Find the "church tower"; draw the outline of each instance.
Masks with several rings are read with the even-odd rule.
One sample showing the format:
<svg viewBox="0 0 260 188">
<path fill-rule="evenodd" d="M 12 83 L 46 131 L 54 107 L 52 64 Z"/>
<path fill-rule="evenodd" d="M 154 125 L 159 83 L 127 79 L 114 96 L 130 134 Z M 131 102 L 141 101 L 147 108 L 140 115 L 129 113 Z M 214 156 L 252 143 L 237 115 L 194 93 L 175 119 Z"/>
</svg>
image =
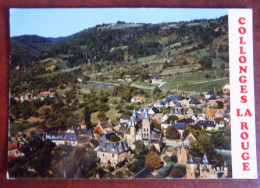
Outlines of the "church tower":
<svg viewBox="0 0 260 188">
<path fill-rule="evenodd" d="M 133 139 L 134 141 L 136 136 L 136 131 L 134 119 L 132 118 L 130 126 L 130 134 Z"/>
<path fill-rule="evenodd" d="M 147 111 L 144 107 L 144 114 L 142 122 L 142 138 L 145 139 L 150 139 L 150 134 L 151 132 L 150 127 L 149 116 Z"/>
</svg>

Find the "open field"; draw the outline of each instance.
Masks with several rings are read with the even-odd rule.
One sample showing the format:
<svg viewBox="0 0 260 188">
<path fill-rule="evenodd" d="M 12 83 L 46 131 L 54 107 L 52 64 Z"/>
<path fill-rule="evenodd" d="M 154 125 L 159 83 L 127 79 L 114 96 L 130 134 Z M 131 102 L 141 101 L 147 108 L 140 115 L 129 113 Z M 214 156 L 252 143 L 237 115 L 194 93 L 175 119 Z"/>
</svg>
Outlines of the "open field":
<svg viewBox="0 0 260 188">
<path fill-rule="evenodd" d="M 111 109 L 110 107 L 110 110 L 106 112 L 105 111 L 106 116 L 110 118 L 111 121 L 115 122 L 117 119 L 118 118 L 120 118 L 122 114 L 118 113 L 119 112 L 115 109 Z M 92 113 L 91 116 L 91 120 L 92 124 L 98 124 L 99 120 L 97 117 L 98 113 L 99 112 L 94 112 L 96 113 Z"/>
<path fill-rule="evenodd" d="M 190 52 L 189 54 L 192 56 L 194 56 L 198 58 L 202 58 L 210 55 L 209 51 L 206 49 L 202 49 L 204 50 L 199 50 Z"/>
<path fill-rule="evenodd" d="M 9 126 L 10 135 L 12 136 L 17 135 L 17 133 L 21 131 L 21 132 L 30 133 L 31 131 L 35 131 L 36 129 L 33 124 L 30 123 L 26 121 L 22 121 L 21 123 L 19 122 L 20 123 L 12 122 L 10 123 Z"/>
<path fill-rule="evenodd" d="M 141 57 L 136 60 L 138 62 L 144 62 L 154 60 L 156 57 L 156 55 L 150 55 L 152 56 Z"/>
<path fill-rule="evenodd" d="M 197 84 L 193 85 L 191 84 L 195 82 L 211 81 L 217 79 L 226 77 L 226 73 L 228 73 L 228 71 L 224 70 L 226 71 L 221 71 L 221 74 L 219 73 L 217 78 L 215 78 L 215 71 L 208 71 L 198 72 L 187 74 L 178 75 L 169 77 L 164 79 L 164 82 L 166 82 L 166 84 L 162 86 L 162 89 L 171 90 L 176 89 L 178 83 L 179 88 L 177 89 L 181 90 L 184 90 L 189 89 L 186 91 L 200 91 L 200 90 L 204 91 L 205 88 L 208 88 L 208 86 L 203 86 L 205 87 L 200 88 L 199 84 Z M 201 84 L 209 85 L 210 82 L 206 82 L 208 83 L 203 83 Z M 216 81 L 212 83 L 213 85 L 217 82 Z M 206 76 L 207 74 L 209 78 L 205 78 Z M 192 85 L 192 86 L 190 88 L 190 85 Z M 194 86 L 194 89 L 190 89 L 193 88 Z M 223 87 L 225 85 L 224 83 Z"/>
<path fill-rule="evenodd" d="M 205 92 L 211 90 L 213 90 L 215 85 L 215 87 L 216 91 L 221 90 L 225 84 L 226 85 L 229 82 L 228 77 L 227 79 L 219 80 L 215 81 L 215 80 L 207 82 L 199 83 L 198 84 L 184 85 L 179 86 L 179 90 L 188 91 L 193 91 L 202 92 L 200 93 Z"/>
<path fill-rule="evenodd" d="M 220 69 L 221 65 L 224 64 L 225 65 L 226 64 L 223 60 L 215 58 L 212 58 L 212 67 L 214 67 L 218 69 Z"/>
<path fill-rule="evenodd" d="M 193 69 L 196 69 L 199 65 L 197 66 L 192 66 L 182 67 L 184 68 L 178 67 L 168 68 L 164 70 L 163 71 L 160 75 L 174 75 L 178 73 L 186 73 L 191 71 L 193 67 Z"/>
<path fill-rule="evenodd" d="M 82 88 L 80 90 L 82 94 L 88 94 L 92 91 L 91 90 L 101 91 L 99 90 L 108 91 L 112 88 L 109 86 L 104 84 L 102 85 L 103 84 L 91 83 L 87 83 L 89 84 L 84 84 L 78 85 Z"/>
</svg>

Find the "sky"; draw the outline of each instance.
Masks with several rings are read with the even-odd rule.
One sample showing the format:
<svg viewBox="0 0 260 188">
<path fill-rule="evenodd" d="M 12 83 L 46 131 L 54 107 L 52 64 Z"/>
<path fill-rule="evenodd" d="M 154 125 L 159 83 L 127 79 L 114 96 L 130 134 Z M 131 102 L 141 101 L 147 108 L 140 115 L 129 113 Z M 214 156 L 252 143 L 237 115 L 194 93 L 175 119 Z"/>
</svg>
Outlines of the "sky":
<svg viewBox="0 0 260 188">
<path fill-rule="evenodd" d="M 155 24 L 165 22 L 189 21 L 197 19 L 214 19 L 228 14 L 228 9 L 191 9 L 169 8 L 12 8 L 10 11 L 10 36 L 31 35 L 36 35 L 46 37 L 64 37 L 94 26 L 105 23 L 116 23 L 117 21 L 121 21 L 135 23 L 153 23 Z"/>
</svg>

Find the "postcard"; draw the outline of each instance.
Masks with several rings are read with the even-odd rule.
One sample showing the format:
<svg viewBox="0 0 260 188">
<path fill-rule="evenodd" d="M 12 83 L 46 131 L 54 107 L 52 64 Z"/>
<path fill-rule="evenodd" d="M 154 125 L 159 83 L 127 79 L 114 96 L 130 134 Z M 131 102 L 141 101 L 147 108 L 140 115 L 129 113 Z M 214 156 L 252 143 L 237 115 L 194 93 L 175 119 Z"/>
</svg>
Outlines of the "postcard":
<svg viewBox="0 0 260 188">
<path fill-rule="evenodd" d="M 254 94 L 252 9 L 242 9 L 126 8 L 10 8 L 10 69 L 8 155 L 7 179 L 37 178 L 102 179 L 165 179 L 218 179 L 222 178 L 257 179 Z"/>
</svg>

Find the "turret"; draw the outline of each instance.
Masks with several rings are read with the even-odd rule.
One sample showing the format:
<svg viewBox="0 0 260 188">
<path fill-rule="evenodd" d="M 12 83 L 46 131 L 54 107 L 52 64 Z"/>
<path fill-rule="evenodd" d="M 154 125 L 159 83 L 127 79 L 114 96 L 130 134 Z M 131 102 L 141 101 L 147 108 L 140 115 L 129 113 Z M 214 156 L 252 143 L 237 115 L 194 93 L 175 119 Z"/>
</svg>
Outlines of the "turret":
<svg viewBox="0 0 260 188">
<path fill-rule="evenodd" d="M 144 114 L 143 119 L 149 119 L 148 111 L 144 108 Z"/>
<path fill-rule="evenodd" d="M 194 161 L 192 157 L 190 157 L 187 162 L 186 167 L 187 177 L 188 179 L 192 179 L 196 178 L 196 167 L 197 165 Z"/>
<path fill-rule="evenodd" d="M 202 161 L 203 164 L 209 164 L 206 154 L 204 154 Z"/>
<path fill-rule="evenodd" d="M 133 109 L 132 118 L 135 122 L 137 118 L 137 117 L 135 108 Z"/>
</svg>

